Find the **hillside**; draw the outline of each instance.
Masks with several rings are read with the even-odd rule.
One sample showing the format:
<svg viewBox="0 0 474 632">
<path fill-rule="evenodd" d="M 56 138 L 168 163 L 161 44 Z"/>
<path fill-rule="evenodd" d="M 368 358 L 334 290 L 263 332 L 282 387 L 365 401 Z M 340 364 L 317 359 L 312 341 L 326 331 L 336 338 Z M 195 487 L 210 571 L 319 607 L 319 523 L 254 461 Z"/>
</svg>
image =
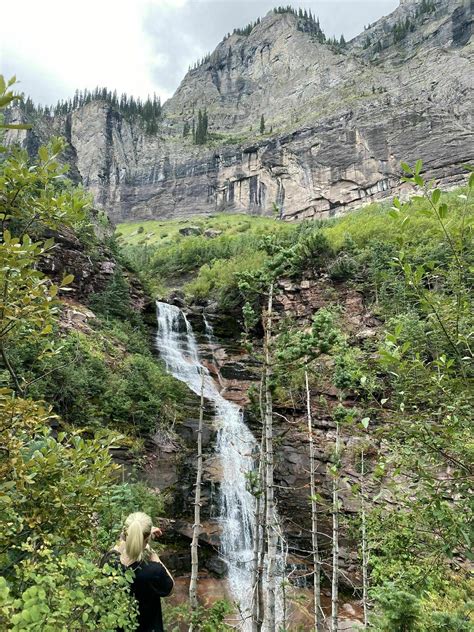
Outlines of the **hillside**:
<svg viewBox="0 0 474 632">
<path fill-rule="evenodd" d="M 98 100 L 79 106 L 63 116 L 25 115 L 35 121 L 33 131 L 18 135 L 33 150 L 42 139 L 55 132 L 67 136 L 72 174 L 86 186 L 114 220 L 173 218 L 219 211 L 270 215 L 276 205 L 281 216 L 288 220 L 326 218 L 401 191 L 399 163 L 424 158 L 427 177 L 434 177 L 445 187 L 461 181 L 463 164 L 472 159 L 472 14 L 465 0 L 439 0 L 421 5 L 409 0 L 343 47 L 325 42 L 316 22 L 292 12 L 270 13 L 258 23 L 225 38 L 212 54 L 188 72 L 175 94 L 163 107 L 157 131 L 149 135 L 139 121 L 120 113 L 115 105 Z M 194 145 L 190 134 L 183 138 L 184 131 L 198 125 L 198 109 L 207 110 L 209 138 L 204 145 Z M 265 130 L 259 133 L 262 114 Z M 26 117 L 18 111 L 13 118 Z"/>
</svg>

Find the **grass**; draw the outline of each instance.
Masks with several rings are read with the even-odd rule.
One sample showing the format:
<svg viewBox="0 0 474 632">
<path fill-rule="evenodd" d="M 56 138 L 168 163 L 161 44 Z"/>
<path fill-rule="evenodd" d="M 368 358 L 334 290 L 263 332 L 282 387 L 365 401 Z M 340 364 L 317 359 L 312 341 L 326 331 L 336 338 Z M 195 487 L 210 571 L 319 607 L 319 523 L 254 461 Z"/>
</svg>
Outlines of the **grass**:
<svg viewBox="0 0 474 632">
<path fill-rule="evenodd" d="M 135 245 L 162 245 L 185 239 L 179 232 L 180 229 L 190 226 L 198 226 L 203 232 L 208 229 L 219 230 L 228 236 L 237 235 L 251 232 L 255 234 L 267 234 L 276 230 L 289 230 L 289 226 L 269 217 L 254 216 L 245 214 L 218 214 L 207 216 L 198 216 L 181 220 L 150 220 L 138 222 L 122 223 L 117 225 L 116 233 L 124 246 Z"/>
<path fill-rule="evenodd" d="M 427 206 L 427 201 L 414 198 L 402 213 L 410 218 L 403 228 L 400 221 L 390 218 L 390 204 L 374 204 L 340 217 L 324 222 L 286 223 L 272 218 L 240 214 L 220 214 L 167 221 L 148 221 L 120 224 L 117 228 L 125 256 L 147 284 L 151 293 L 165 300 L 173 288 L 183 288 L 189 300 L 211 298 L 223 305 L 238 304 L 240 300 L 236 291 L 239 273 L 260 271 L 269 257 L 262 242 L 264 237 L 271 236 L 283 247 L 292 247 L 302 243 L 309 233 L 321 230 L 335 254 L 347 250 L 349 242 L 359 252 L 372 249 L 374 242 L 396 245 L 402 234 L 406 246 L 413 244 L 416 250 L 430 249 L 430 244 L 438 241 L 441 229 L 435 218 L 419 212 Z M 449 206 L 450 222 L 453 228 L 461 224 L 465 205 L 464 189 L 443 194 L 443 201 Z M 180 228 L 198 226 L 201 234 L 185 236 L 180 233 Z M 214 237 L 205 236 L 204 232 L 209 229 L 218 232 Z M 300 265 L 311 265 L 311 261 L 301 261 Z"/>
</svg>

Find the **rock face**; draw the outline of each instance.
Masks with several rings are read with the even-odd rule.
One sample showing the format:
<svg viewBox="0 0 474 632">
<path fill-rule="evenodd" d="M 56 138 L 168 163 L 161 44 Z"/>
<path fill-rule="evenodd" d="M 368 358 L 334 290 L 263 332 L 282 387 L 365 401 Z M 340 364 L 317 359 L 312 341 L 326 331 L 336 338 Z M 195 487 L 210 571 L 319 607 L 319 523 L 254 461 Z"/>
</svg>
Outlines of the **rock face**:
<svg viewBox="0 0 474 632">
<path fill-rule="evenodd" d="M 474 159 L 472 127 L 473 54 L 471 1 L 467 0 L 434 0 L 435 11 L 420 14 L 416 0 L 404 0 L 392 14 L 381 19 L 341 50 L 318 41 L 305 19 L 289 13 L 268 15 L 247 35 L 234 34 L 224 40 L 204 62 L 188 72 L 174 96 L 165 104 L 163 120 L 158 135 L 146 136 L 138 123 L 131 123 L 107 104 L 94 101 L 66 116 L 39 121 L 32 132 L 16 134 L 32 149 L 50 132 L 62 133 L 69 140 L 72 175 L 80 179 L 115 221 L 175 217 L 220 211 L 272 214 L 276 205 L 283 219 L 322 218 L 344 212 L 373 200 L 400 193 L 399 163 L 424 158 L 426 173 L 447 187 L 463 180 L 462 164 Z M 182 136 L 184 123 L 191 125 L 199 108 L 207 107 L 211 139 L 207 146 L 197 146 Z M 409 21 L 410 27 L 402 40 L 395 41 L 395 28 Z M 267 133 L 259 134 L 260 116 L 264 115 Z"/>
</svg>

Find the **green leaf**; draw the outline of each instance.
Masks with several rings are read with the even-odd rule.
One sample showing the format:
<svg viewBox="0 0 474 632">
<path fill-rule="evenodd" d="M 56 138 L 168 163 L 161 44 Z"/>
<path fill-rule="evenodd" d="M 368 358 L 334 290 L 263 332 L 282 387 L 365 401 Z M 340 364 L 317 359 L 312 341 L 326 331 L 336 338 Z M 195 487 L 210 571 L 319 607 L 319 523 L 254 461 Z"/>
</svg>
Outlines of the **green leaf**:
<svg viewBox="0 0 474 632">
<path fill-rule="evenodd" d="M 370 418 L 368 417 L 366 417 L 361 420 L 361 424 L 366 430 L 368 427 L 370 422 Z"/>
<path fill-rule="evenodd" d="M 414 172 L 417 177 L 421 172 L 423 165 L 423 161 L 420 159 L 416 161 Z"/>
<path fill-rule="evenodd" d="M 401 165 L 402 170 L 406 173 L 411 175 L 412 174 L 412 170 L 410 166 L 405 162 L 402 162 Z"/>
<path fill-rule="evenodd" d="M 424 179 L 418 174 L 414 176 L 414 180 L 415 182 L 420 188 L 424 186 Z"/>
<path fill-rule="evenodd" d="M 447 217 L 448 213 L 448 207 L 446 203 L 444 203 L 440 205 L 438 210 L 440 218 L 443 219 L 444 219 Z"/>
<path fill-rule="evenodd" d="M 432 200 L 433 204 L 437 205 L 441 197 L 441 193 L 440 189 L 435 189 L 432 194 Z"/>
<path fill-rule="evenodd" d="M 73 282 L 74 278 L 74 275 L 70 274 L 64 277 L 62 281 L 61 286 L 62 287 L 66 286 Z"/>
</svg>

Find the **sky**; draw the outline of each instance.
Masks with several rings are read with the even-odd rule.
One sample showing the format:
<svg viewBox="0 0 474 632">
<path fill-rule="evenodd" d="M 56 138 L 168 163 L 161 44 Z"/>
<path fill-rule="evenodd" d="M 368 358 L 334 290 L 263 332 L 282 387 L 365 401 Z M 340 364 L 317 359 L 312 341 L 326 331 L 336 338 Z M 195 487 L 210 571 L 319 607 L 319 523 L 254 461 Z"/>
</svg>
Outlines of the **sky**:
<svg viewBox="0 0 474 632">
<path fill-rule="evenodd" d="M 328 36 L 344 34 L 347 40 L 360 33 L 366 25 L 391 12 L 399 5 L 399 0 L 336 0 L 291 2 L 287 0 L 14 0 L 3 4 L 0 22 L 0 73 L 9 78 L 15 74 L 19 82 L 17 90 L 31 96 L 36 103 L 53 104 L 59 99 L 72 97 L 76 89 L 93 88 L 98 85 L 144 98 L 155 93 L 164 101 L 173 94 L 191 64 L 215 48 L 225 34 L 264 15 L 275 6 L 281 4 L 309 9 L 320 18 L 322 28 Z"/>
</svg>

